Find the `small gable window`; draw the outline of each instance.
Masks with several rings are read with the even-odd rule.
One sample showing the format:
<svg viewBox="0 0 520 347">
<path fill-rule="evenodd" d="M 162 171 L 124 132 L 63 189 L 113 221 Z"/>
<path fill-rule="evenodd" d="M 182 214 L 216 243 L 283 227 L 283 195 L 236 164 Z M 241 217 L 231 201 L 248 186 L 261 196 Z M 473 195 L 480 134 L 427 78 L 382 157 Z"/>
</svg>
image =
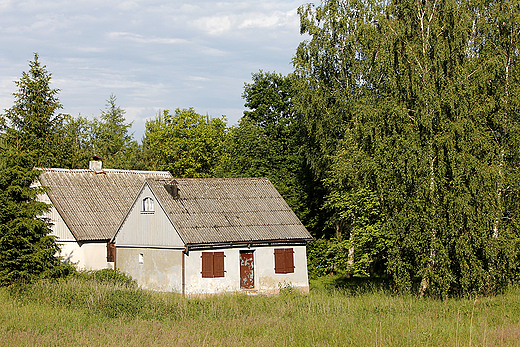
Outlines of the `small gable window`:
<svg viewBox="0 0 520 347">
<path fill-rule="evenodd" d="M 142 210 L 144 212 L 154 212 L 154 202 L 152 198 L 148 197 L 147 197 L 143 199 L 143 203 Z"/>
</svg>

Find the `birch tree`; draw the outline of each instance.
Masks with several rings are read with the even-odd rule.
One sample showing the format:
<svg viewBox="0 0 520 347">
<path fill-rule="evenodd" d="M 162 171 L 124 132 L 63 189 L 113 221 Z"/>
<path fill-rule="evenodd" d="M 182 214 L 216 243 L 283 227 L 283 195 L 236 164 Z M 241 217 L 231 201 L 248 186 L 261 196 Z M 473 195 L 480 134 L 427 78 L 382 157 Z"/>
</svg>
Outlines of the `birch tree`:
<svg viewBox="0 0 520 347">
<path fill-rule="evenodd" d="M 519 192 L 512 179 L 517 156 L 516 95 L 516 58 L 518 51 L 516 26 L 518 6 L 510 3 L 486 3 L 439 0 L 425 1 L 400 0 L 391 2 L 325 1 L 318 7 L 308 5 L 300 9 L 302 31 L 312 38 L 301 44 L 294 60 L 300 87 L 295 103 L 310 134 L 308 144 L 322 158 L 315 173 L 328 178 L 330 191 L 346 194 L 362 189 L 373 195 L 385 220 L 381 230 L 394 240 L 388 252 L 388 273 L 392 275 L 399 291 L 438 296 L 493 292 L 504 287 L 511 276 L 514 252 L 511 245 L 517 236 L 516 215 L 519 207 L 514 202 Z"/>
</svg>

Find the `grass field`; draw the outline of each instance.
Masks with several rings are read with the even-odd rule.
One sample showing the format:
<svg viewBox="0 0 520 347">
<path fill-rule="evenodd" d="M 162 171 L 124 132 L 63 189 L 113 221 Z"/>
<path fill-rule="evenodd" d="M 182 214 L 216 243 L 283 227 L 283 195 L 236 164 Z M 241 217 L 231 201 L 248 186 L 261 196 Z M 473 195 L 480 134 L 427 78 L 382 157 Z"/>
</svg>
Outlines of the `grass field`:
<svg viewBox="0 0 520 347">
<path fill-rule="evenodd" d="M 154 293 L 112 284 L 105 284 L 92 281 L 69 280 L 60 282 L 45 282 L 23 287 L 0 288 L 0 346 L 272 346 L 520 346 L 520 289 L 514 288 L 496 297 L 463 299 L 450 299 L 442 301 L 404 296 L 395 296 L 376 289 L 360 294 L 314 289 L 307 295 L 301 295 L 289 289 L 276 296 L 223 295 L 201 299 L 187 299 L 175 294 Z"/>
</svg>

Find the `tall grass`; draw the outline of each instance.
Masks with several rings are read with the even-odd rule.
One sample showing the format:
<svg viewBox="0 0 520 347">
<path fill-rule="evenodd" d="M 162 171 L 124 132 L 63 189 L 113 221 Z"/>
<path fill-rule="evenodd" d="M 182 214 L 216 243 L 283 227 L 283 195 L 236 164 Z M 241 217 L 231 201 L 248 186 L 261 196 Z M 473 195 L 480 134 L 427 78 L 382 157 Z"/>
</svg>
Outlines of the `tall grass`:
<svg viewBox="0 0 520 347">
<path fill-rule="evenodd" d="M 520 289 L 514 288 L 502 295 L 487 298 L 455 299 L 440 301 L 404 296 L 394 296 L 377 289 L 354 294 L 340 290 L 313 290 L 306 296 L 289 289 L 276 296 L 248 296 L 236 294 L 216 296 L 202 299 L 188 299 L 176 294 L 158 293 L 141 290 L 130 286 L 92 280 L 70 279 L 57 281 L 44 281 L 30 285 L 0 289 L 0 345 L 43 346 L 122 346 L 155 345 L 190 346 L 194 345 L 265 346 L 336 346 L 340 345 L 371 346 L 476 346 L 517 345 L 520 340 Z"/>
</svg>

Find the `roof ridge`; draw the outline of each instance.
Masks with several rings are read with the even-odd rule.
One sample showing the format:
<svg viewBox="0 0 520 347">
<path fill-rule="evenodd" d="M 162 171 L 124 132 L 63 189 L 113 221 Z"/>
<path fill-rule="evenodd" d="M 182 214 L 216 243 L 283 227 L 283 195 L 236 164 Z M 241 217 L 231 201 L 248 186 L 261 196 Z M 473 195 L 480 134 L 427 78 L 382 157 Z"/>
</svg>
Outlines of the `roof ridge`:
<svg viewBox="0 0 520 347">
<path fill-rule="evenodd" d="M 199 177 L 201 178 L 194 177 L 184 178 L 180 178 L 174 177 L 175 180 L 270 180 L 266 177 L 217 177 L 205 178 Z"/>
<path fill-rule="evenodd" d="M 163 175 L 171 177 L 171 174 L 167 171 L 155 171 L 137 170 L 115 169 L 102 169 L 101 171 L 97 171 L 90 169 L 78 169 L 58 168 L 36 167 L 33 169 L 48 172 L 60 172 L 81 173 L 85 172 L 96 173 L 120 173 L 143 174 L 148 174 Z"/>
</svg>

